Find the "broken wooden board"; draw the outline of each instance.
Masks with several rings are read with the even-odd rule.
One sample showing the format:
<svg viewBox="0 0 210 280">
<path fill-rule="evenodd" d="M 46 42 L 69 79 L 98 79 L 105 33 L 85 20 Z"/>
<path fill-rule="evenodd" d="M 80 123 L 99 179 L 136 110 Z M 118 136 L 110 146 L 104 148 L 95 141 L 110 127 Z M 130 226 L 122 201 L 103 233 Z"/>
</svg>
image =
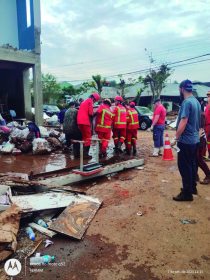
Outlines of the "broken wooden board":
<svg viewBox="0 0 210 280">
<path fill-rule="evenodd" d="M 31 212 L 52 209 L 64 208 L 71 204 L 75 203 L 88 202 L 88 201 L 102 204 L 101 203 L 98 199 L 90 196 L 81 195 L 77 195 L 69 193 L 63 192 L 64 193 L 56 192 L 48 192 L 44 193 L 40 193 L 31 195 L 27 195 L 15 196 L 10 197 L 11 201 L 22 209 L 22 212 Z"/>
<path fill-rule="evenodd" d="M 51 186 L 60 186 L 67 185 L 73 183 L 90 179 L 103 176 L 109 174 L 110 174 L 128 169 L 144 165 L 144 159 L 131 159 L 133 160 L 129 160 L 105 166 L 102 172 L 89 176 L 80 176 L 82 175 L 72 173 L 70 174 L 57 177 L 50 178 L 43 180 L 39 181 L 39 183 L 43 184 L 47 184 Z"/>
<path fill-rule="evenodd" d="M 24 173 L 8 172 L 4 173 L 0 173 L 0 177 L 7 177 L 21 179 L 25 180 L 29 180 L 29 178 L 28 174 Z"/>
<path fill-rule="evenodd" d="M 21 216 L 20 212 L 21 210 L 18 206 L 14 205 L 11 206 L 11 207 L 0 214 L 0 262 L 7 258 L 8 257 L 13 253 L 16 251 L 17 245 L 17 241 L 16 237 L 19 229 L 19 224 Z"/>
<path fill-rule="evenodd" d="M 88 201 L 84 202 L 80 201 L 82 202 L 72 203 L 70 204 L 50 226 L 50 229 L 63 234 L 69 236 L 73 237 L 77 239 L 81 239 L 89 225 L 89 224 L 95 215 L 99 208 L 101 204 L 102 203 L 92 201 Z"/>
<path fill-rule="evenodd" d="M 56 235 L 57 233 L 54 232 L 35 223 L 31 222 L 33 223 L 29 223 L 29 226 L 34 229 L 35 229 L 41 233 L 42 233 L 52 238 L 52 237 Z"/>
</svg>

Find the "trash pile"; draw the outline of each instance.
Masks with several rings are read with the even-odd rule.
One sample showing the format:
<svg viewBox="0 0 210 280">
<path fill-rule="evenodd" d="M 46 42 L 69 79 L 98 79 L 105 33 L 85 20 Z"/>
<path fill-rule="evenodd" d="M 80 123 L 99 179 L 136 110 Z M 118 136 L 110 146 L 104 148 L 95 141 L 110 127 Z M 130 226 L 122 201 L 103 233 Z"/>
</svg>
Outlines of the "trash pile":
<svg viewBox="0 0 210 280">
<path fill-rule="evenodd" d="M 24 257 L 32 256 L 30 260 L 31 265 L 43 264 L 47 264 L 55 260 L 55 256 L 42 255 L 40 253 L 34 254 L 40 244 L 44 244 L 43 249 L 54 244 L 53 238 L 57 235 L 63 235 L 80 240 L 83 236 L 91 221 L 100 207 L 102 202 L 98 199 L 94 197 L 86 195 L 66 187 L 51 187 L 47 185 L 41 184 L 37 181 L 29 180 L 27 174 L 17 173 L 0 173 L 0 262 L 6 259 L 13 254 L 23 251 L 19 243 L 24 237 L 24 247 L 29 242 L 33 249 L 29 250 L 24 250 L 25 254 Z"/>
<path fill-rule="evenodd" d="M 33 154 L 48 154 L 58 149 L 62 149 L 65 142 L 65 135 L 62 133 L 52 128 L 46 128 L 42 126 L 38 127 L 33 123 L 30 123 L 26 126 L 19 126 L 17 123 L 13 122 L 7 125 L 9 130 L 7 132 L 3 131 L 0 132 L 0 154 L 9 154 L 18 155 L 24 153 L 33 152 Z"/>
</svg>

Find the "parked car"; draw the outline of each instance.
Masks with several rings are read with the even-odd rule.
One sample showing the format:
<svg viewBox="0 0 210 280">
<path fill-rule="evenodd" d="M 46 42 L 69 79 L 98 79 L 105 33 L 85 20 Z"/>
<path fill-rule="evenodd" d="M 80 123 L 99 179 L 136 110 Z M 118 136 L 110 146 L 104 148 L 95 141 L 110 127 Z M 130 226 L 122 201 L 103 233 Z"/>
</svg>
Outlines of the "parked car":
<svg viewBox="0 0 210 280">
<path fill-rule="evenodd" d="M 152 123 L 153 112 L 149 109 L 147 107 L 139 106 L 135 106 L 135 108 L 138 113 L 139 121 L 139 125 L 141 130 L 146 130 L 151 127 Z"/>
<path fill-rule="evenodd" d="M 55 105 L 48 105 L 44 104 L 43 107 L 43 112 L 45 112 L 49 117 L 50 115 L 50 117 L 54 115 L 58 115 L 60 111 L 60 109 Z"/>
</svg>

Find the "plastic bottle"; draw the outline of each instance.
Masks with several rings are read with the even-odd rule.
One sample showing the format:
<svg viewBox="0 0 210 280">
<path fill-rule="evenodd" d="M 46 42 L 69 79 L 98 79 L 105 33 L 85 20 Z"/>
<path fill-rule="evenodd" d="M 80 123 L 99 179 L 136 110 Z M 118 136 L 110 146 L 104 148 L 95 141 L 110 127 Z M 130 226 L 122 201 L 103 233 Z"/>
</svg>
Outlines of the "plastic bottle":
<svg viewBox="0 0 210 280">
<path fill-rule="evenodd" d="M 41 226 L 45 228 L 48 228 L 48 226 L 44 220 L 37 218 L 36 220 L 35 218 L 35 223 L 36 223 Z"/>
<path fill-rule="evenodd" d="M 26 227 L 26 232 L 30 240 L 31 239 L 33 241 L 35 241 L 35 234 L 32 228 L 30 227 Z"/>
<path fill-rule="evenodd" d="M 30 260 L 30 265 L 37 265 L 48 264 L 55 261 L 55 256 L 43 255 L 45 256 L 39 256 L 31 257 Z"/>
</svg>

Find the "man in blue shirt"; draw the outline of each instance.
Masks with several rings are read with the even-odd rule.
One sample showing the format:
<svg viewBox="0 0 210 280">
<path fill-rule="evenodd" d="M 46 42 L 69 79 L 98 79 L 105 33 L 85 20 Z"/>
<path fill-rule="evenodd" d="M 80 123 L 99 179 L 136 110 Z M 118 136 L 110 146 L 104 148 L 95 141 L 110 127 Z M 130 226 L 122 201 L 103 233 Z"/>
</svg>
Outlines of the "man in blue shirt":
<svg viewBox="0 0 210 280">
<path fill-rule="evenodd" d="M 201 108 L 200 104 L 197 99 L 193 96 L 192 92 L 193 86 L 191 80 L 185 80 L 181 82 L 179 87 L 180 93 L 180 97 L 182 101 L 179 113 L 177 122 L 176 139 L 178 143 L 177 145 L 180 150 L 178 153 L 178 167 L 180 174 L 182 178 L 182 183 L 183 187 L 180 194 L 172 198 L 176 201 L 193 201 L 193 194 L 197 194 L 196 183 L 197 168 L 196 157 L 197 150 L 199 142 L 199 133 L 201 113 Z"/>
</svg>

